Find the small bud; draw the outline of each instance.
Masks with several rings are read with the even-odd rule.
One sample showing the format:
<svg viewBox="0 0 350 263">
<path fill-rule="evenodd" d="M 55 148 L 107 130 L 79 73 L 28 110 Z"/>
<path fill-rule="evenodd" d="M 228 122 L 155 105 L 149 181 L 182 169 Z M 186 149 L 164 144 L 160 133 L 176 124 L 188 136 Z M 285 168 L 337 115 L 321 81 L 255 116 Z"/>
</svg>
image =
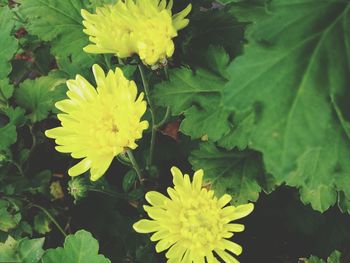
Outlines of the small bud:
<svg viewBox="0 0 350 263">
<path fill-rule="evenodd" d="M 86 197 L 88 189 L 88 181 L 84 178 L 72 178 L 68 183 L 68 190 L 71 196 L 77 201 L 85 197 Z"/>
</svg>

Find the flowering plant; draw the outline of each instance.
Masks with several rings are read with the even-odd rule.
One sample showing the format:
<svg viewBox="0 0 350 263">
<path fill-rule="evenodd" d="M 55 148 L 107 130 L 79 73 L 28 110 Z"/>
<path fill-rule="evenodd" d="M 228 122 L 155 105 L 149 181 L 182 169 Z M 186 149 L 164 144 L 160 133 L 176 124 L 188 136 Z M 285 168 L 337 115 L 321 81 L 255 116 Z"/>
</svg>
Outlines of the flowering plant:
<svg viewBox="0 0 350 263">
<path fill-rule="evenodd" d="M 0 262 L 47 263 L 220 263 L 252 262 L 301 263 L 331 263 L 350 262 L 349 244 L 350 240 L 350 106 L 350 55 L 350 0 L 95 0 L 0 0 Z"/>
</svg>

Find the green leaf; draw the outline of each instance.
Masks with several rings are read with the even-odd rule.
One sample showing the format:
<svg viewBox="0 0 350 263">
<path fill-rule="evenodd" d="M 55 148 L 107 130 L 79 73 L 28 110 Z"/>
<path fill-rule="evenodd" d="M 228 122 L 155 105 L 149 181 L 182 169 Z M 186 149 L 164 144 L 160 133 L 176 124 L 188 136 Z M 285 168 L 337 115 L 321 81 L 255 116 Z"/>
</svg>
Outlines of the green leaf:
<svg viewBox="0 0 350 263">
<path fill-rule="evenodd" d="M 220 76 L 224 78 L 226 78 L 226 69 L 230 61 L 230 57 L 229 56 L 223 47 L 210 46 L 205 54 L 204 59 L 205 59 L 205 63 L 210 70 L 216 73 Z"/>
<path fill-rule="evenodd" d="M 335 251 L 328 257 L 327 262 L 324 261 L 324 260 L 317 258 L 319 257 L 313 256 L 312 256 L 308 259 L 302 259 L 302 261 L 300 262 L 311 263 L 341 263 L 341 253 L 339 251 Z"/>
<path fill-rule="evenodd" d="M 43 262 L 50 263 L 64 262 L 85 263 L 110 263 L 110 261 L 102 255 L 98 255 L 99 246 L 97 241 L 93 237 L 90 233 L 84 230 L 80 230 L 73 235 L 69 235 L 66 239 L 64 243 L 64 247 L 62 248 L 51 249 L 47 250 L 43 258 Z"/>
<path fill-rule="evenodd" d="M 45 239 L 44 238 L 32 239 L 25 238 L 19 242 L 18 248 L 18 252 L 20 260 L 21 263 L 37 263 L 42 257 L 44 253 L 44 251 L 42 248 Z"/>
<path fill-rule="evenodd" d="M 155 87 L 154 95 L 155 101 L 159 106 L 170 106 L 173 115 L 185 114 L 185 118 L 181 124 L 180 130 L 194 139 L 200 138 L 205 135 L 208 135 L 210 141 L 217 141 L 223 136 L 230 132 L 230 112 L 220 107 L 220 93 L 222 88 L 225 83 L 224 79 L 203 69 L 198 69 L 194 74 L 190 69 L 184 68 L 169 71 L 170 81 L 161 83 Z"/>
<path fill-rule="evenodd" d="M 0 126 L 0 139 L 1 137 L 0 144 L 0 151 L 6 150 L 7 148 L 16 142 L 17 138 L 16 126 L 10 123 L 1 128 Z"/>
<path fill-rule="evenodd" d="M 106 5 L 107 4 L 114 4 L 118 1 L 116 0 L 89 0 L 90 4 L 90 7 L 93 8 L 94 8 Z"/>
<path fill-rule="evenodd" d="M 262 188 L 259 183 L 270 179 L 265 175 L 260 154 L 249 150 L 241 152 L 236 150 L 230 151 L 221 150 L 211 143 L 205 142 L 207 143 L 201 143 L 199 149 L 192 151 L 189 160 L 194 170 L 203 169 L 204 171 L 204 180 L 212 186 L 218 196 L 228 193 L 233 197 L 233 201 L 237 204 L 243 204 L 249 201 L 257 201 Z"/>
<path fill-rule="evenodd" d="M 0 230 L 6 232 L 16 227 L 20 221 L 21 219 L 21 214 L 16 211 L 11 211 L 10 203 L 8 201 L 4 200 L 0 200 Z"/>
<path fill-rule="evenodd" d="M 14 25 L 14 21 L 11 16 L 13 16 L 11 10 L 6 6 L 0 8 L 0 64 L 0 79 L 5 78 L 11 71 L 11 65 L 9 62 L 18 48 L 18 43 L 14 36 L 11 35 Z"/>
<path fill-rule="evenodd" d="M 21 126 L 25 123 L 26 120 L 24 115 L 25 111 L 21 108 L 19 107 L 15 107 L 17 108 L 8 108 L 4 110 L 4 112 L 9 119 L 9 123 L 16 126 L 20 127 Z"/>
<path fill-rule="evenodd" d="M 19 107 L 18 107 L 14 109 L 12 108 L 7 108 L 3 110 L 5 114 L 9 120 L 4 126 L 0 127 L 0 151 L 4 151 L 5 150 L 17 141 L 17 135 L 16 126 L 20 126 L 25 123 L 24 110 Z"/>
<path fill-rule="evenodd" d="M 314 256 L 309 257 L 311 258 L 305 260 L 304 262 L 307 263 L 326 263 L 325 261 Z"/>
<path fill-rule="evenodd" d="M 21 231 L 21 233 L 28 234 L 26 235 L 32 236 L 33 232 L 32 227 L 28 222 L 22 220 L 19 225 L 19 231 Z"/>
<path fill-rule="evenodd" d="M 30 192 L 34 194 L 37 193 L 47 194 L 49 191 L 49 185 L 52 178 L 52 172 L 49 170 L 44 170 L 36 174 L 31 178 L 30 191 Z"/>
<path fill-rule="evenodd" d="M 208 8 L 205 12 L 203 7 L 193 8 L 193 9 L 189 25 L 183 33 L 181 33 L 178 45 L 183 50 L 184 56 L 184 60 L 191 65 L 198 61 L 203 66 L 205 66 L 202 59 L 203 55 L 211 45 L 223 47 L 227 51 L 230 56 L 236 56 L 240 51 L 244 42 L 244 33 L 245 23 L 240 23 L 232 14 L 233 8 L 228 7 L 220 8 Z M 197 0 L 193 5 L 199 4 Z M 211 3 L 213 1 L 207 1 Z"/>
<path fill-rule="evenodd" d="M 339 251 L 335 251 L 328 257 L 327 262 L 328 263 L 340 263 L 341 261 L 341 253 Z"/>
<path fill-rule="evenodd" d="M 34 230 L 40 234 L 45 234 L 51 231 L 50 222 L 51 222 L 44 213 L 40 212 L 34 218 Z"/>
<path fill-rule="evenodd" d="M 349 139 L 350 139 L 350 110 L 349 103 L 350 93 L 350 89 L 338 90 L 336 90 L 333 85 L 331 88 L 331 97 L 334 108 L 337 114 L 339 120 L 341 124 Z"/>
<path fill-rule="evenodd" d="M 267 9 L 267 4 L 268 0 L 232 0 L 233 4 L 231 4 L 232 8 L 230 10 L 232 14 L 235 17 L 241 22 L 252 23 L 254 23 L 262 17 L 268 15 L 266 14 L 270 12 Z M 231 0 L 221 0 L 227 2 Z"/>
<path fill-rule="evenodd" d="M 83 47 L 88 44 L 88 37 L 83 31 L 82 18 L 80 14 L 80 9 L 86 9 L 88 4 L 88 0 L 69 0 L 65 1 L 47 0 L 27 0 L 22 2 L 20 9 L 21 13 L 27 18 L 28 22 L 26 29 L 32 34 L 36 35 L 41 39 L 45 41 L 51 41 L 53 54 L 57 57 L 59 67 L 66 69 L 71 74 L 75 74 L 82 70 L 82 68 L 90 68 L 94 60 L 92 56 L 83 51 Z M 79 68 L 75 66 L 79 64 Z"/>
<path fill-rule="evenodd" d="M 7 241 L 6 239 L 5 243 L 0 243 L 0 262 L 19 262 L 18 255 L 16 254 L 17 242 L 17 241 L 10 236 L 8 236 Z"/>
<path fill-rule="evenodd" d="M 15 92 L 14 96 L 16 101 L 18 105 L 26 109 L 29 114 L 28 118 L 29 117 L 33 123 L 40 121 L 44 119 L 48 116 L 49 112 L 54 109 L 54 103 L 64 97 L 64 93 L 66 89 L 65 85 L 60 85 L 65 83 L 66 80 L 60 72 L 53 71 L 47 76 L 41 77 L 37 79 L 33 80 L 27 80 L 20 84 L 20 86 Z"/>
<path fill-rule="evenodd" d="M 230 132 L 224 136 L 218 141 L 218 145 L 227 149 L 231 150 L 236 147 L 242 150 L 246 149 L 251 143 L 249 138 L 251 134 L 254 130 L 254 124 L 256 120 L 256 117 L 253 110 L 248 110 L 248 111 L 235 114 L 232 122 L 232 126 Z"/>
<path fill-rule="evenodd" d="M 12 97 L 14 91 L 14 87 L 10 84 L 9 85 L 8 79 L 0 79 L 0 107 L 1 105 L 1 104 L 6 105 L 7 105 L 7 103 L 8 99 Z"/>
<path fill-rule="evenodd" d="M 14 240 L 10 235 L 4 244 L 0 242 L 0 263 L 38 263 L 42 257 L 44 253 L 42 247 L 44 243 L 44 238 L 35 239 L 31 239 L 25 238 L 19 241 Z"/>
<path fill-rule="evenodd" d="M 129 170 L 125 175 L 123 179 L 122 186 L 123 190 L 126 192 L 127 192 L 131 189 L 138 177 L 136 172 L 133 168 L 132 170 Z"/>
<path fill-rule="evenodd" d="M 269 2 L 267 6 L 270 15 L 262 16 L 252 25 L 247 34 L 249 42 L 243 55 L 232 62 L 227 71 L 230 79 L 224 90 L 222 100 L 227 109 L 233 110 L 236 114 L 251 110 L 255 112 L 255 121 L 248 139 L 250 147 L 263 153 L 266 170 L 273 174 L 277 180 L 299 188 L 302 201 L 306 204 L 310 203 L 315 210 L 324 211 L 336 203 L 337 190 L 343 190 L 347 198 L 350 198 L 350 166 L 349 162 L 350 152 L 350 143 L 340 122 L 334 116 L 335 112 L 330 97 L 330 87 L 334 87 L 338 90 L 348 89 L 350 82 L 349 70 L 350 66 L 349 59 L 350 2 L 331 0 L 324 1 L 312 0 L 302 3 L 298 0 L 275 0 Z"/>
</svg>

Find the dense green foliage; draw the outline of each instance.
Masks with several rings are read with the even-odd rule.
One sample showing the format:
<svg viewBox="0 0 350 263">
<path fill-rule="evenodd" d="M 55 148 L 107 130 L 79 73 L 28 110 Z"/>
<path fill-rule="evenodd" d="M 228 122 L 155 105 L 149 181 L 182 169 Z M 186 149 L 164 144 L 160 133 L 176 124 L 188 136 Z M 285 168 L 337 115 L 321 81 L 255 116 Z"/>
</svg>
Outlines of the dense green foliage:
<svg viewBox="0 0 350 263">
<path fill-rule="evenodd" d="M 141 91 L 143 86 L 135 57 L 121 60 L 111 55 L 93 55 L 85 53 L 82 48 L 88 43 L 88 36 L 83 33 L 81 9 L 93 10 L 98 6 L 116 1 L 110 0 L 32 0 L 10 1 L 0 0 L 0 262 L 63 262 L 71 263 L 138 262 L 147 263 L 166 262 L 163 254 L 157 255 L 149 239 L 134 232 L 131 225 L 144 215 L 142 208 L 145 192 L 154 189 L 164 192 L 171 183 L 169 168 L 175 164 L 185 171 L 204 169 L 207 185 L 215 190 L 218 195 L 225 193 L 232 195 L 234 204 L 256 202 L 256 209 L 252 216 L 244 221 L 247 229 L 239 241 L 245 247 L 241 262 L 324 263 L 350 262 L 350 0 L 224 0 L 216 2 L 205 0 L 174 0 L 174 10 L 180 10 L 191 1 L 194 8 L 189 16 L 190 24 L 175 39 L 176 50 L 166 69 L 147 69 L 146 75 L 151 87 L 151 99 L 154 104 L 157 127 L 154 164 L 149 165 L 149 158 L 151 130 L 147 131 L 139 142 L 135 155 L 146 178 L 145 185 L 140 185 L 134 170 L 123 156 L 116 158 L 104 177 L 96 182 L 90 182 L 87 174 L 77 178 L 69 178 L 67 171 L 75 161 L 69 156 L 55 152 L 53 141 L 45 137 L 44 131 L 58 125 L 54 103 L 64 98 L 67 90 L 65 82 L 79 74 L 92 81 L 91 67 L 95 62 L 105 69 L 120 67 L 128 78 L 134 79 Z M 146 117 L 149 121 L 152 115 L 147 111 Z"/>
</svg>

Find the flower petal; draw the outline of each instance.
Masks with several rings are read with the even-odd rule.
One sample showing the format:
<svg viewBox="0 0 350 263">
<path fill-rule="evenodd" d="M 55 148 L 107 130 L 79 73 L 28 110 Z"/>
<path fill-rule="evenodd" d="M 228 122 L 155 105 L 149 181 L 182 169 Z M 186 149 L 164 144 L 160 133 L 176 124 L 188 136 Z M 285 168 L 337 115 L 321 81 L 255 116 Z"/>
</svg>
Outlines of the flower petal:
<svg viewBox="0 0 350 263">
<path fill-rule="evenodd" d="M 232 197 L 230 195 L 226 194 L 224 194 L 218 201 L 218 206 L 221 208 L 228 204 L 232 199 Z"/>
<path fill-rule="evenodd" d="M 167 249 L 172 245 L 173 245 L 173 241 L 172 243 L 171 240 L 167 238 L 160 240 L 156 245 L 156 249 L 157 253 L 159 253 Z"/>
<path fill-rule="evenodd" d="M 170 201 L 171 200 L 162 194 L 158 192 L 154 191 L 149 191 L 145 196 L 145 198 L 149 204 L 150 203 L 153 206 L 162 206 L 168 201 Z"/>
<path fill-rule="evenodd" d="M 186 248 L 182 246 L 177 243 L 178 244 L 174 244 L 169 250 L 166 254 L 166 256 L 168 259 L 173 258 L 182 258 L 185 252 L 186 252 Z"/>
<path fill-rule="evenodd" d="M 242 253 L 242 249 L 243 250 L 241 246 L 231 241 L 223 239 L 221 242 L 222 242 L 223 246 L 226 250 L 228 250 L 238 256 L 239 255 Z"/>
<path fill-rule="evenodd" d="M 225 251 L 221 250 L 215 250 L 216 253 L 222 258 L 224 262 L 237 263 L 238 263 L 240 262 L 231 255 Z"/>
<path fill-rule="evenodd" d="M 173 166 L 171 169 L 171 172 L 173 176 L 173 182 L 174 186 L 179 186 L 183 185 L 184 181 L 183 179 L 183 175 L 182 173 L 177 167 Z"/>
<path fill-rule="evenodd" d="M 77 164 L 69 169 L 68 174 L 73 177 L 84 173 L 90 168 L 92 163 L 90 159 L 85 158 Z"/>
<path fill-rule="evenodd" d="M 244 231 L 245 228 L 244 225 L 240 224 L 226 224 L 225 227 L 226 230 L 230 232 L 240 232 Z"/>
<path fill-rule="evenodd" d="M 134 230 L 139 233 L 150 233 L 155 232 L 160 230 L 160 228 L 158 222 L 151 220 L 143 219 L 137 222 L 133 225 Z"/>
<path fill-rule="evenodd" d="M 110 165 L 113 159 L 113 157 L 107 158 L 106 156 L 106 160 L 102 163 L 101 161 L 98 166 L 95 166 L 91 168 L 91 177 L 90 177 L 92 181 L 96 181 L 97 180 L 102 176 L 103 176 L 105 172 L 106 172 Z"/>
<path fill-rule="evenodd" d="M 204 174 L 203 170 L 201 169 L 195 172 L 193 177 L 193 181 L 192 186 L 193 184 L 193 189 L 196 190 L 200 191 L 202 187 L 202 182 Z"/>
</svg>

